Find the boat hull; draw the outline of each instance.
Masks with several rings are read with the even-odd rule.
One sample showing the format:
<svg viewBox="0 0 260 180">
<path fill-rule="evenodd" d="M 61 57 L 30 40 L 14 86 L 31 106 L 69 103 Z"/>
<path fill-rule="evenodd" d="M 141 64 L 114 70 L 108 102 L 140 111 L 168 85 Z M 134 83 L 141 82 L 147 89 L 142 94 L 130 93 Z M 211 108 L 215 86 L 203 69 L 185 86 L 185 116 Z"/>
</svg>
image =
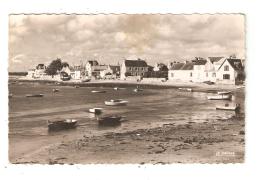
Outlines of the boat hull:
<svg viewBox="0 0 260 180">
<path fill-rule="evenodd" d="M 77 124 L 77 121 L 69 121 L 69 122 L 65 120 L 66 121 L 60 121 L 48 122 L 48 130 L 50 131 L 54 131 L 63 130 L 76 128 Z"/>
<path fill-rule="evenodd" d="M 41 94 L 27 94 L 26 97 L 43 97 L 45 95 Z"/>
<path fill-rule="evenodd" d="M 116 102 L 106 101 L 105 101 L 105 105 L 110 106 L 126 106 L 127 105 L 127 101 Z"/>
<path fill-rule="evenodd" d="M 209 101 L 210 100 L 231 100 L 232 99 L 232 95 L 217 95 L 213 96 L 209 96 L 207 97 Z"/>
<path fill-rule="evenodd" d="M 90 111 L 88 112 L 96 114 L 101 114 L 102 112 L 102 108 L 93 108 L 88 110 Z"/>
<path fill-rule="evenodd" d="M 109 117 L 103 117 L 98 119 L 98 125 L 103 126 L 111 126 L 120 125 L 121 123 L 121 116 L 111 116 Z"/>
</svg>

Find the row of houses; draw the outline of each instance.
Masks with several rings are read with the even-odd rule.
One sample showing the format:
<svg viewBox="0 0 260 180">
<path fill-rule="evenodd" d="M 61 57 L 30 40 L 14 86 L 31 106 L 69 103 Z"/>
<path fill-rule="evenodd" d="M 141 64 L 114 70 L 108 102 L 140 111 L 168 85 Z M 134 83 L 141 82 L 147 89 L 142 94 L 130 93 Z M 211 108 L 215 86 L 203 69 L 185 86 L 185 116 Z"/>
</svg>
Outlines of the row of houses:
<svg viewBox="0 0 260 180">
<path fill-rule="evenodd" d="M 167 79 L 171 81 L 179 81 L 202 82 L 209 81 L 217 83 L 230 84 L 237 84 L 243 82 L 245 78 L 244 67 L 241 59 L 238 59 L 234 57 L 224 58 L 226 57 L 208 57 L 207 59 L 201 58 L 195 58 L 194 60 L 182 62 L 171 62 L 167 65 L 161 63 L 157 63 L 153 66 L 149 66 L 145 60 L 138 59 L 136 60 L 124 60 L 121 65 L 111 65 L 99 64 L 97 60 L 92 60 L 88 61 L 85 65 L 77 66 L 70 67 L 70 66 L 63 67 L 60 74 L 66 74 L 73 79 L 78 80 L 82 79 L 86 77 L 90 78 L 105 79 L 117 79 L 140 78 L 138 79 L 147 78 L 163 78 Z M 46 75 L 45 71 L 46 67 L 44 64 L 39 64 L 36 69 L 28 71 L 28 76 L 36 78 L 40 78 Z"/>
</svg>

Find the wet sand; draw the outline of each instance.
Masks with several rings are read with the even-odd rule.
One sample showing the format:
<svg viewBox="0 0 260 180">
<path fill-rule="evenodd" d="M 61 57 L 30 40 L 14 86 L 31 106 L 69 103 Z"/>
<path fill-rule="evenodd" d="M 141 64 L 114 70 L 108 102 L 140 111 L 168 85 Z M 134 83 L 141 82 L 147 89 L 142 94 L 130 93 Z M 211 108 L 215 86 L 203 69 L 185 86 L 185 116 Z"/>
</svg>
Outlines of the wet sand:
<svg viewBox="0 0 260 180">
<path fill-rule="evenodd" d="M 177 125 L 173 123 L 165 124 L 160 127 L 149 129 L 144 128 L 136 130 L 117 133 L 110 132 L 103 135 L 97 135 L 86 134 L 81 138 L 74 140 L 69 140 L 63 139 L 61 143 L 50 145 L 37 150 L 26 155 L 13 163 L 67 164 L 89 164 L 93 163 L 104 164 L 102 163 L 117 164 L 131 163 L 140 164 L 159 164 L 182 163 L 240 163 L 244 162 L 244 123 L 243 116 L 238 115 L 226 120 L 219 120 L 212 123 L 207 122 L 201 123 L 188 122 L 187 124 Z"/>
</svg>

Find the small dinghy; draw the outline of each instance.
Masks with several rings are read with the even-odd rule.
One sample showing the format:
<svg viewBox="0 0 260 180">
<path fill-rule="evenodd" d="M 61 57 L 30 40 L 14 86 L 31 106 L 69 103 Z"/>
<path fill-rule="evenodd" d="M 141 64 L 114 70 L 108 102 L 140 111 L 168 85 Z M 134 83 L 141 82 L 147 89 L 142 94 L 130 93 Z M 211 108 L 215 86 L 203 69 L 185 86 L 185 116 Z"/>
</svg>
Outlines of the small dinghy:
<svg viewBox="0 0 260 180">
<path fill-rule="evenodd" d="M 93 90 L 90 92 L 95 93 L 106 93 L 106 91 L 104 90 Z"/>
<path fill-rule="evenodd" d="M 48 126 L 48 130 L 51 131 L 53 131 L 62 130 L 75 128 L 77 124 L 77 120 L 73 119 L 64 119 L 66 120 L 54 121 L 50 121 L 48 120 L 47 122 Z"/>
<path fill-rule="evenodd" d="M 217 92 L 218 95 L 222 95 L 231 94 L 231 91 L 221 91 Z"/>
<path fill-rule="evenodd" d="M 110 116 L 98 117 L 97 118 L 98 124 L 102 126 L 111 126 L 120 125 L 121 123 L 121 121 L 120 121 L 122 117 L 121 116 L 111 115 Z"/>
<path fill-rule="evenodd" d="M 221 110 L 232 111 L 239 112 L 240 110 L 240 105 L 239 104 L 233 105 L 226 104 L 223 106 L 216 106 L 216 110 Z"/>
<path fill-rule="evenodd" d="M 122 106 L 127 105 L 128 101 L 126 101 L 121 99 L 117 99 L 113 100 L 113 99 L 109 101 L 105 101 L 105 105 L 110 106 Z"/>
<path fill-rule="evenodd" d="M 52 91 L 55 93 L 61 91 L 58 89 L 53 89 Z"/>
<path fill-rule="evenodd" d="M 208 100 L 231 100 L 232 99 L 232 95 L 228 94 L 226 95 L 219 95 L 207 96 Z"/>
<path fill-rule="evenodd" d="M 101 108 L 93 108 L 89 109 L 89 112 L 92 113 L 97 114 L 101 114 L 103 109 Z"/>
<path fill-rule="evenodd" d="M 26 94 L 26 97 L 43 97 L 45 95 L 43 94 Z"/>
<path fill-rule="evenodd" d="M 73 87 L 77 88 L 81 88 L 80 87 L 79 85 L 77 85 Z"/>
</svg>

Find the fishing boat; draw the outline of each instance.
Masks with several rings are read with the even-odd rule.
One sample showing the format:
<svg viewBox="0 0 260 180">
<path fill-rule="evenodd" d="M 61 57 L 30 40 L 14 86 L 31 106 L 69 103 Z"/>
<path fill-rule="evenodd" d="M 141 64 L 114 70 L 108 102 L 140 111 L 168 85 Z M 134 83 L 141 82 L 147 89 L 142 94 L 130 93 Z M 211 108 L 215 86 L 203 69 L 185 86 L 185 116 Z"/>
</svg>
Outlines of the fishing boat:
<svg viewBox="0 0 260 180">
<path fill-rule="evenodd" d="M 231 91 L 218 91 L 217 94 L 220 95 L 231 94 Z"/>
<path fill-rule="evenodd" d="M 43 97 L 45 95 L 43 94 L 26 94 L 26 97 Z"/>
<path fill-rule="evenodd" d="M 229 106 L 231 105 L 228 104 L 223 105 L 225 106 L 216 106 L 216 110 L 223 110 L 232 111 L 239 112 L 240 110 L 240 105 L 238 104 Z"/>
<path fill-rule="evenodd" d="M 232 99 L 232 95 L 230 94 L 224 94 L 220 95 L 217 95 L 207 96 L 208 100 L 231 100 Z"/>
<path fill-rule="evenodd" d="M 110 101 L 105 101 L 105 105 L 110 106 L 120 106 L 127 105 L 128 101 L 127 101 L 120 99 L 114 99 L 116 100 L 111 99 Z"/>
<path fill-rule="evenodd" d="M 103 90 L 93 90 L 90 92 L 95 93 L 105 93 L 107 91 Z"/>
<path fill-rule="evenodd" d="M 59 130 L 70 129 L 75 128 L 77 124 L 77 120 L 73 119 L 64 119 L 66 120 L 52 121 L 47 120 L 49 121 L 47 121 L 48 129 L 48 130 L 53 131 Z"/>
<path fill-rule="evenodd" d="M 97 118 L 98 124 L 104 126 L 111 126 L 120 125 L 121 123 L 121 121 L 120 121 L 122 117 L 121 116 L 111 115 L 110 116 L 98 117 Z"/>
<path fill-rule="evenodd" d="M 89 112 L 96 114 L 101 114 L 103 109 L 101 108 L 92 108 L 88 110 L 90 111 Z"/>
<path fill-rule="evenodd" d="M 59 89 L 53 89 L 54 94 L 55 92 L 59 92 Z"/>
</svg>

